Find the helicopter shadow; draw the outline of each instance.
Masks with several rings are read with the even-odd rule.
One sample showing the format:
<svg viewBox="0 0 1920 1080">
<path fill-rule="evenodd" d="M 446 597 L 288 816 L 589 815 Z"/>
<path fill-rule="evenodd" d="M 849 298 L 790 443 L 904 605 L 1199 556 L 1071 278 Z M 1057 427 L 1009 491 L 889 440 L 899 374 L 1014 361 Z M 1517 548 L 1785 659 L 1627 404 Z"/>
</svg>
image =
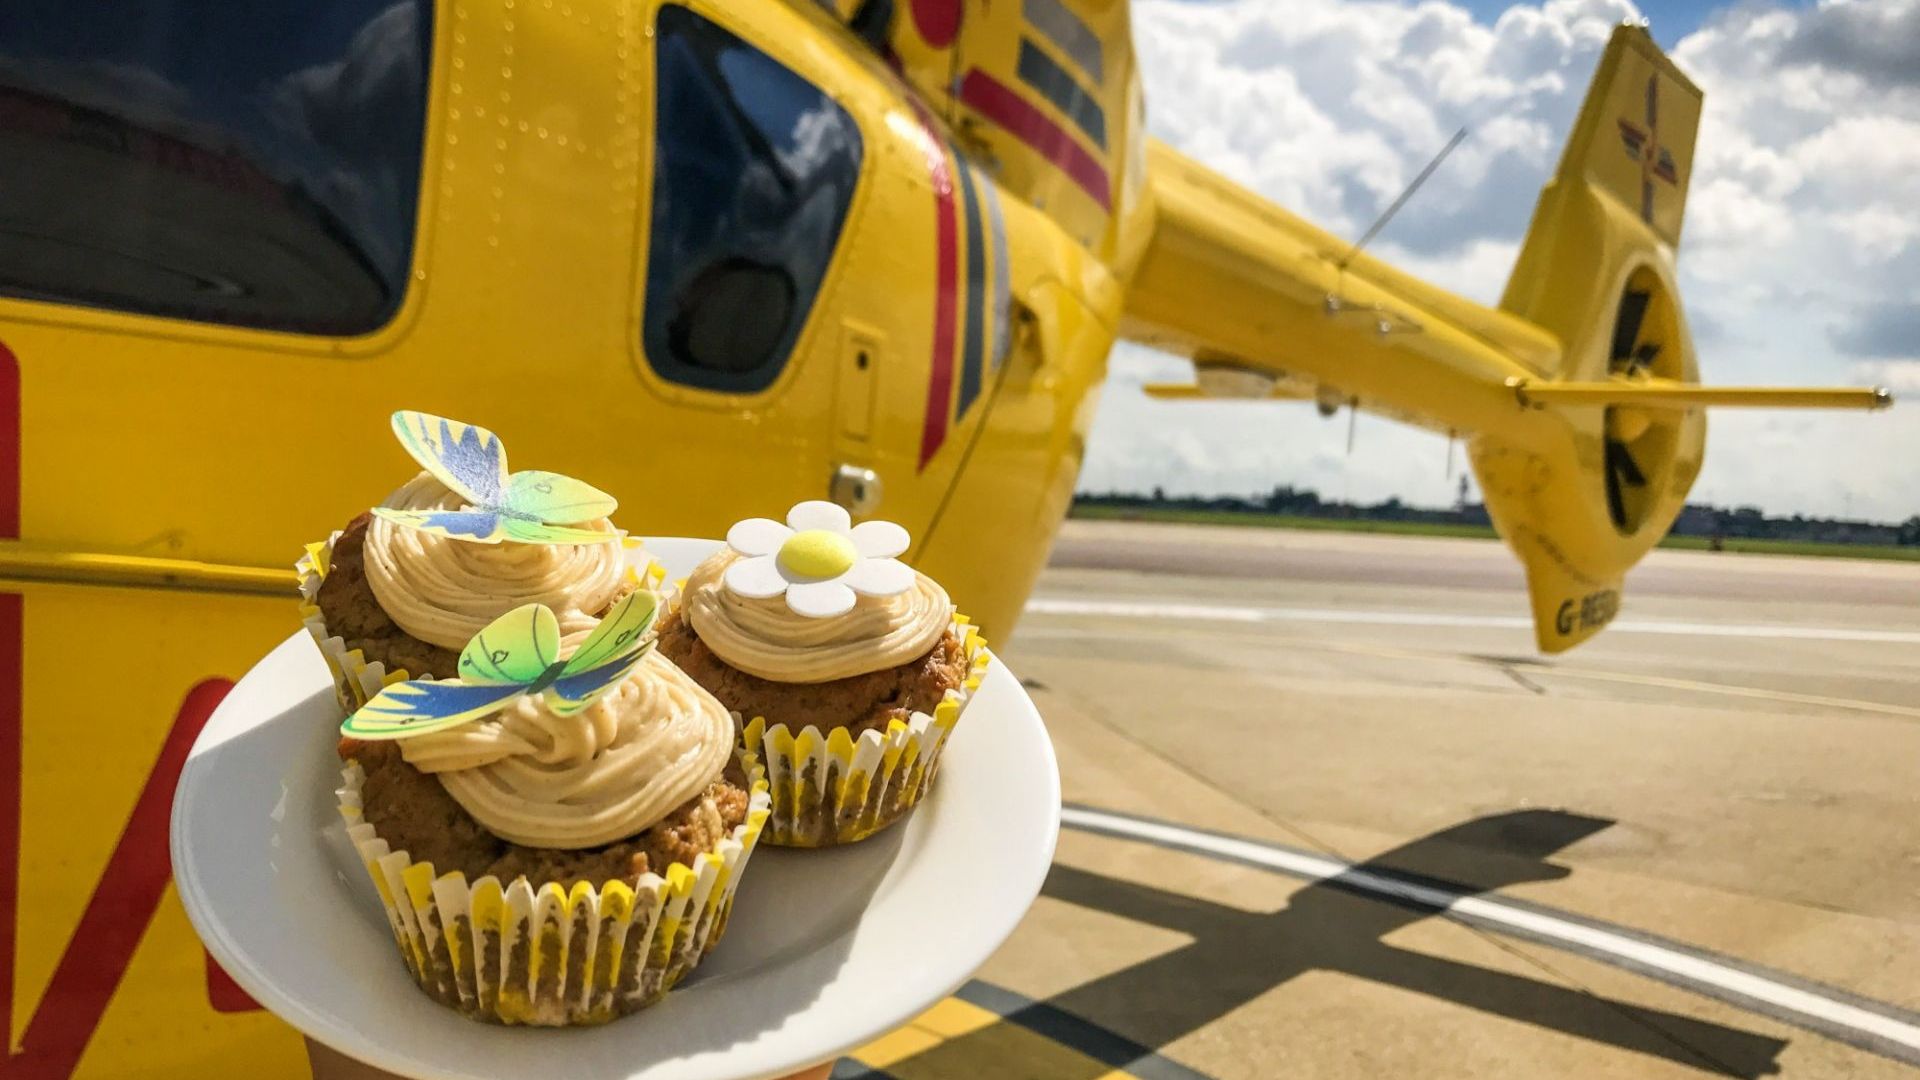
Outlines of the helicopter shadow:
<svg viewBox="0 0 1920 1080">
<path fill-rule="evenodd" d="M 1452 892 L 1472 894 L 1569 876 L 1571 871 L 1544 858 L 1613 824 L 1610 820 L 1551 810 L 1522 810 L 1477 818 L 1408 843 L 1299 890 L 1276 912 L 1253 912 L 1057 863 L 1042 889 L 1049 898 L 1189 935 L 1190 943 L 1040 1001 L 1003 1000 L 1000 1021 L 887 1066 L 886 1073 L 848 1070 L 835 1076 L 961 1075 L 1005 1045 L 1003 1024 L 1038 1032 L 1078 1050 L 1085 1069 L 1065 1072 L 1050 1066 L 1049 1080 L 1095 1080 L 1118 1068 L 1143 1076 L 1200 1076 L 1156 1052 L 1308 971 L 1338 972 L 1573 1037 L 1724 1076 L 1757 1077 L 1776 1073 L 1784 1040 L 1606 997 L 1561 983 L 1438 957 L 1384 943 L 1389 934 L 1434 915 L 1431 907 L 1392 901 L 1358 883 L 1364 874 L 1437 884 Z M 978 996 L 984 984 L 974 983 L 960 994 Z"/>
</svg>

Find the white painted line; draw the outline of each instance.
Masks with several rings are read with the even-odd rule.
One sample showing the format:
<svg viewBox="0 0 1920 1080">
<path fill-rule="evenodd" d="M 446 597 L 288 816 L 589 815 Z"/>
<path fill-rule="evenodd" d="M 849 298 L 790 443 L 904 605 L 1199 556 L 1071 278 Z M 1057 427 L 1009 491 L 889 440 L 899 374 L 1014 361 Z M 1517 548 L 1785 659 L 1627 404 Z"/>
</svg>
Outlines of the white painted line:
<svg viewBox="0 0 1920 1080">
<path fill-rule="evenodd" d="M 1280 847 L 1070 805 L 1062 809 L 1063 824 L 1264 866 L 1292 876 L 1318 881 L 1338 877 L 1343 885 L 1461 916 L 1477 924 L 1564 947 L 1678 983 L 1716 990 L 1729 997 L 1758 1002 L 1783 1016 L 1822 1030 L 1839 1029 L 1920 1052 L 1920 1026 L 1712 959 L 1541 911 L 1355 868 L 1352 863 Z"/>
<path fill-rule="evenodd" d="M 1135 603 L 1063 600 L 1037 597 L 1029 600 L 1024 610 L 1029 613 L 1144 619 L 1157 618 L 1189 619 L 1207 621 L 1230 621 L 1254 623 L 1269 621 L 1265 609 L 1241 607 L 1154 603 Z"/>
<path fill-rule="evenodd" d="M 1333 623 L 1448 628 L 1531 629 L 1531 619 L 1519 616 L 1329 609 L 1253 607 L 1122 601 L 1090 601 L 1045 597 L 1030 598 L 1025 610 L 1033 614 L 1141 619 L 1161 618 L 1248 623 L 1275 622 Z M 1874 642 L 1879 643 L 1920 644 L 1920 631 L 1891 630 L 1769 624 L 1724 624 L 1631 620 L 1617 620 L 1607 628 L 1612 632 L 1724 637 Z"/>
<path fill-rule="evenodd" d="M 1530 628 L 1531 622 L 1525 617 L 1355 610 L 1287 608 L 1266 608 L 1166 603 L 1090 601 L 1037 597 L 1028 600 L 1025 610 L 1029 613 L 1141 619 L 1164 618 L 1255 623 L 1274 621 L 1316 622 L 1424 626 Z"/>
</svg>

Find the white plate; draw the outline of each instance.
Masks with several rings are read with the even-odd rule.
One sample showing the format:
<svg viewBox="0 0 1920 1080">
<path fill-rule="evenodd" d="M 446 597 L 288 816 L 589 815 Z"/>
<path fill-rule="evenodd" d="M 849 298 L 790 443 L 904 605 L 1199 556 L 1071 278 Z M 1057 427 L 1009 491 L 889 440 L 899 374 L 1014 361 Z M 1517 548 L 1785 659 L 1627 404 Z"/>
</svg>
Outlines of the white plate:
<svg viewBox="0 0 1920 1080">
<path fill-rule="evenodd" d="M 529 1077 L 749 1080 L 782 1075 L 833 1058 L 905 1022 L 962 983 L 1010 933 L 1038 893 L 1052 857 L 1061 810 L 1055 755 L 1038 714 L 1017 680 L 998 659 L 952 735 L 935 788 L 907 820 L 860 844 L 821 852 L 759 847 L 743 877 L 725 939 L 680 987 L 649 1009 L 600 1027 L 554 1030 L 498 1027 L 472 1021 L 430 1000 L 406 974 L 368 878 L 347 841 L 335 804 L 338 709 L 324 664 L 304 631 L 291 636 L 240 680 L 204 728 L 181 775 L 172 818 L 172 855 L 179 894 L 207 949 L 252 997 L 304 1033 L 353 1057 L 397 1073 L 426 1078 Z M 715 541 L 649 540 L 646 548 L 678 579 L 718 546 Z"/>
</svg>

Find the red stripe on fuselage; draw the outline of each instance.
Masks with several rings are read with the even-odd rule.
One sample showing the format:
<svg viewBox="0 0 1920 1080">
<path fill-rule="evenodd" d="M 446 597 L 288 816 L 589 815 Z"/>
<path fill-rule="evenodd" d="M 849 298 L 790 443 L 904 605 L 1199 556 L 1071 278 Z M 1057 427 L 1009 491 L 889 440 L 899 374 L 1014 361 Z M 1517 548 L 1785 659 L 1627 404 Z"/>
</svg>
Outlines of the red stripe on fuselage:
<svg viewBox="0 0 1920 1080">
<path fill-rule="evenodd" d="M 20 1039 L 19 1050 L 9 1055 L 7 1075 L 33 1079 L 70 1077 L 103 1016 L 170 883 L 169 818 L 177 781 L 196 737 L 233 684 L 223 678 L 204 679 L 188 691 L 102 874 Z M 17 868 L 19 775 L 10 777 L 15 830 L 7 837 Z M 17 726 L 0 737 L 17 763 L 20 732 Z M 10 921 L 17 917 L 17 909 L 4 912 Z"/>
<path fill-rule="evenodd" d="M 968 71 L 961 84 L 960 95 L 962 102 L 1013 135 L 1063 171 L 1104 209 L 1111 209 L 1110 181 L 1106 169 L 1064 129 L 1014 90 L 978 68 Z"/>
<path fill-rule="evenodd" d="M 0 592 L 0 1035 L 0 1075 L 21 1080 L 66 1080 L 78 1065 L 164 895 L 171 876 L 167 831 L 175 787 L 191 745 L 232 684 L 223 679 L 204 679 L 187 692 L 134 807 L 46 987 L 15 1046 L 12 1031 L 16 986 L 14 974 L 19 937 L 24 713 L 24 597 L 16 592 Z M 0 344 L 0 539 L 18 539 L 21 516 L 21 384 L 16 358 Z M 226 996 L 215 1005 L 234 1012 L 246 1007 L 243 994 Z"/>
<path fill-rule="evenodd" d="M 917 99 L 912 103 L 925 136 L 923 147 L 936 200 L 936 292 L 929 383 L 918 466 L 922 471 L 943 443 L 947 433 L 952 392 L 958 274 L 958 241 L 953 176 L 933 120 Z"/>
</svg>

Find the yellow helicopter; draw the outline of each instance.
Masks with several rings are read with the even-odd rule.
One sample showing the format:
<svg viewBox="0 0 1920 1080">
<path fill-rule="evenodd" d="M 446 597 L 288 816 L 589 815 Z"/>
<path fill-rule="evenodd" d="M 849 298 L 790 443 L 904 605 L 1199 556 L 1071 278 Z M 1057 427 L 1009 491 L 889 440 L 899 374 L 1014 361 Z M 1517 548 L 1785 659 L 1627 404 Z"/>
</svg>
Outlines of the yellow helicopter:
<svg viewBox="0 0 1920 1080">
<path fill-rule="evenodd" d="M 1707 405 L 1880 407 L 1882 390 L 1703 389 L 1673 278 L 1701 94 L 1636 26 L 1614 33 L 1498 310 L 1476 305 L 1394 269 L 1147 138 L 1127 3 L 1117 0 L 341 0 L 333 4 L 180 2 L 102 18 L 85 5 L 17 6 L 0 15 L 0 1009 L 9 1077 L 303 1075 L 301 1043 L 210 964 L 170 893 L 165 838 L 172 787 L 188 746 L 233 677 L 294 628 L 288 566 L 299 551 L 404 479 L 383 418 L 403 406 L 485 423 L 512 443 L 516 459 L 587 478 L 621 499 L 621 524 L 637 533 L 717 535 L 735 518 L 817 496 L 909 526 L 913 553 L 994 634 L 1012 626 L 1068 506 L 1109 350 L 1123 336 L 1192 357 L 1196 379 L 1161 395 L 1298 398 L 1377 411 L 1465 438 L 1493 520 L 1527 567 L 1540 648 L 1567 649 L 1612 619 L 1625 573 L 1670 527 L 1701 464 Z"/>
</svg>

